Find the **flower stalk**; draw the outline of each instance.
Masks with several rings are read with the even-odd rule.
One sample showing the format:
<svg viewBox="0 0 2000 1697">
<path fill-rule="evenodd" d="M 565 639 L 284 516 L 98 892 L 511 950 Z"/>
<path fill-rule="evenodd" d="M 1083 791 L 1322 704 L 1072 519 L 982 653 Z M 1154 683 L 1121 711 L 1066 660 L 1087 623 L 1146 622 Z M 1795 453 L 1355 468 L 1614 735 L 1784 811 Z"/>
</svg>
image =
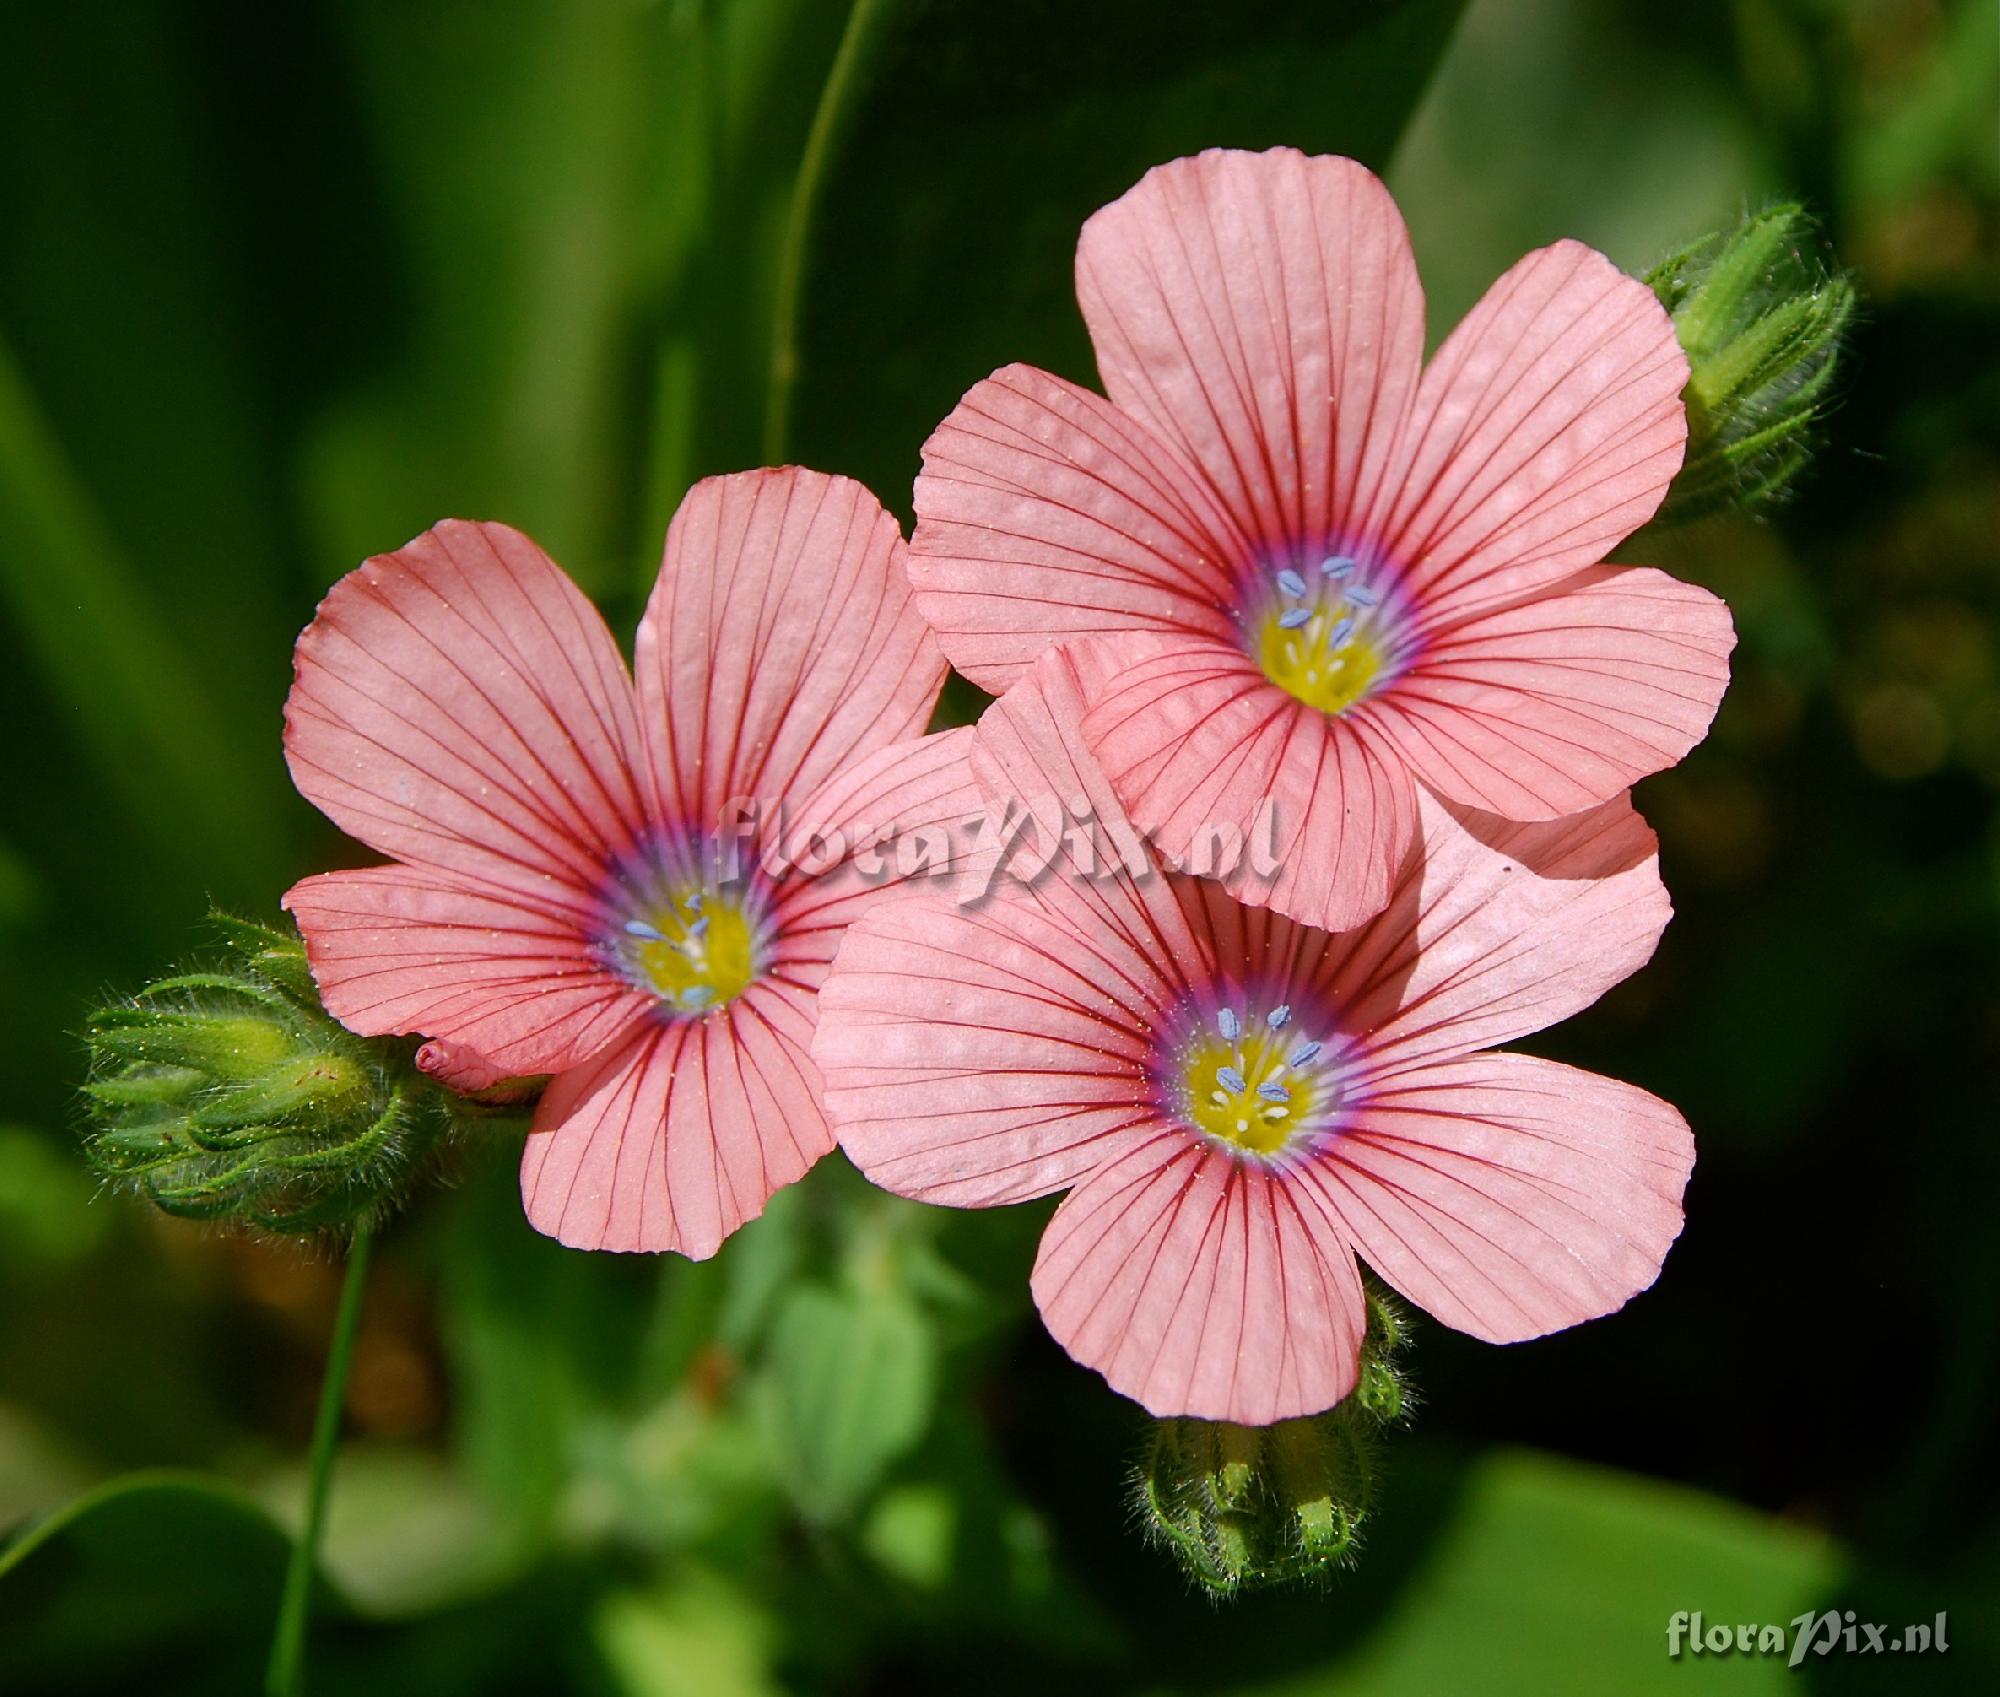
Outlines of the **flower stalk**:
<svg viewBox="0 0 2000 1697">
<path fill-rule="evenodd" d="M 364 1222 L 353 1233 L 311 1441 L 303 1522 L 289 1557 L 266 1679 L 267 1697 L 298 1697 L 303 1690 L 305 1636 L 345 1398 L 372 1247 L 372 1228 Z"/>
</svg>

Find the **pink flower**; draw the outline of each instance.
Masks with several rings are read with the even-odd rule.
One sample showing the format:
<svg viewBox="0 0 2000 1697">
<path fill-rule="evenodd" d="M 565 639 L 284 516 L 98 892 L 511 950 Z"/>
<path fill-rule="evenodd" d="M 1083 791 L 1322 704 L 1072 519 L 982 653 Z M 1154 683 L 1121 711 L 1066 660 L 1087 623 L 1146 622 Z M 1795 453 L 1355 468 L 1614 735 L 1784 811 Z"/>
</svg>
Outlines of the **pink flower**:
<svg viewBox="0 0 2000 1697">
<path fill-rule="evenodd" d="M 1052 644 L 1097 636 L 1107 647 L 1083 733 L 1136 822 L 1179 860 L 1213 822 L 1250 832 L 1265 797 L 1276 806 L 1281 873 L 1263 900 L 1308 923 L 1342 929 L 1382 909 L 1419 820 L 1421 793 L 1524 821 L 1588 810 L 1681 758 L 1706 731 L 1723 691 L 1733 632 L 1723 603 L 1658 571 L 1599 563 L 1656 510 L 1683 456 L 1686 361 L 1652 292 L 1574 241 L 1533 252 L 1505 274 L 1425 366 L 1423 298 L 1401 217 L 1381 183 L 1354 161 L 1278 152 L 1214 152 L 1159 167 L 1083 227 L 1076 284 L 1109 400 L 1045 372 L 1012 365 L 975 387 L 926 444 L 911 565 L 920 607 L 956 668 L 997 694 Z"/>
<path fill-rule="evenodd" d="M 286 718 L 286 752 L 297 787 L 344 830 L 394 863 L 304 879 L 287 896 L 328 1010 L 361 1034 L 426 1033 L 425 1067 L 464 1090 L 514 1075 L 554 1075 L 537 1108 L 521 1177 L 533 1225 L 573 1246 L 707 1255 L 833 1145 L 809 1051 L 817 992 L 844 924 L 878 892 L 847 862 L 818 875 L 760 869 L 769 842 L 737 827 L 739 799 L 792 803 L 795 819 L 855 828 L 958 818 L 978 803 L 964 764 L 969 730 L 920 739 L 944 676 L 943 661 L 910 604 L 901 536 L 871 495 L 853 482 L 789 468 L 710 480 L 695 486 L 671 523 L 661 575 L 637 636 L 637 684 L 589 600 L 530 539 L 502 525 L 450 521 L 343 578 L 300 640 Z"/>
<path fill-rule="evenodd" d="M 900 1194 L 957 1206 L 989 1206 L 1069 1191 L 1044 1235 L 1031 1282 L 1044 1321 L 1070 1354 L 1153 1412 L 1262 1424 L 1327 1408 L 1354 1387 L 1366 1311 L 1355 1258 L 1446 1324 L 1491 1341 L 1517 1341 L 1612 1311 L 1652 1282 L 1679 1226 L 1692 1139 L 1675 1109 L 1630 1085 L 1541 1059 L 1489 1050 L 1586 1007 L 1647 960 L 1669 914 L 1651 833 L 1624 797 L 1552 823 L 1514 823 L 1417 793 L 1419 851 L 1405 858 L 1386 911 L 1361 928 L 1334 936 L 1234 899 L 1214 881 L 1109 872 L 1073 832 L 1050 877 L 967 907 L 931 895 L 875 908 L 848 931 L 822 999 L 815 1049 L 843 1147 L 873 1181 Z M 1103 773 L 1079 748 L 1085 696 L 1073 659 L 1059 651 L 1042 660 L 978 725 L 971 764 L 989 800 L 1060 796 L 1071 820 L 1089 808 L 1112 839 L 1130 828 Z"/>
</svg>

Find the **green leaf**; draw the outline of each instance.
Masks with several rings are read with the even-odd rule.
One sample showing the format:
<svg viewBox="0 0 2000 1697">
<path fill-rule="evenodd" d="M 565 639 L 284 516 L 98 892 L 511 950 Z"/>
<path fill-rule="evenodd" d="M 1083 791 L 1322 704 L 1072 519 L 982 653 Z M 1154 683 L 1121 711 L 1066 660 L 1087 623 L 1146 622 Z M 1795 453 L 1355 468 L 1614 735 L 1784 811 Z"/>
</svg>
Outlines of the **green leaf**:
<svg viewBox="0 0 2000 1697">
<path fill-rule="evenodd" d="M 780 1626 L 748 1593 L 717 1573 L 689 1566 L 655 1589 L 613 1592 L 596 1609 L 592 1633 L 620 1691 L 632 1697 L 776 1697 L 786 1689 L 773 1667 Z"/>
<path fill-rule="evenodd" d="M 497 1589 L 523 1565 L 491 1503 L 474 1489 L 464 1473 L 430 1452 L 412 1446 L 354 1443 L 342 1445 L 335 1468 L 321 1553 L 322 1568 L 356 1606 L 375 1617 L 414 1617 Z M 302 1518 L 307 1486 L 304 1456 L 264 1483 L 260 1495 L 290 1525 Z"/>
<path fill-rule="evenodd" d="M 1149 0 L 1029 0 L 1001 7 L 969 0 L 866 0 L 850 14 L 850 33 L 819 118 L 791 221 L 797 323 L 782 312 L 774 340 L 772 429 L 766 451 L 860 476 L 896 505 L 909 484 L 920 443 L 969 386 L 1006 361 L 1023 360 L 1086 379 L 1091 363 L 1072 295 L 1073 249 L 1082 220 L 1160 161 L 1213 146 L 1292 146 L 1353 155 L 1380 168 L 1401 131 L 1460 10 L 1460 0 L 1272 0 L 1227 7 L 1163 8 Z"/>
<path fill-rule="evenodd" d="M 1389 1691 L 1531 1693 L 1536 1697 L 1594 1697 L 1612 1689 L 1628 1697 L 1673 1697 L 1723 1671 L 1732 1690 L 1797 1690 L 1783 1658 L 1668 1659 L 1667 1627 L 1677 1610 L 1702 1610 L 1709 1622 L 1784 1624 L 1825 1600 L 1843 1567 L 1842 1552 L 1826 1538 L 1691 1491 L 1533 1453 L 1500 1451 L 1482 1458 L 1462 1482 L 1451 1514 L 1388 1608 L 1370 1601 L 1365 1621 L 1378 1622 L 1338 1664 L 1314 1675 L 1232 1687 L 1262 1697 L 1321 1697 Z M 1414 1504 L 1392 1481 L 1380 1509 L 1386 1532 Z M 1390 1552 L 1364 1550 L 1354 1581 L 1367 1582 L 1372 1557 Z"/>
<path fill-rule="evenodd" d="M 200 1476 L 151 1471 L 117 1478 L 22 1532 L 0 1554 L 0 1691 L 155 1689 L 159 1669 L 202 1675 L 208 1690 L 254 1690 L 261 1674 L 289 1546 L 289 1539 L 272 1518 L 247 1498 Z"/>
<path fill-rule="evenodd" d="M 694 477 L 755 462 L 775 234 L 841 14 L 819 0 L 521 0 L 499 18 L 481 4 L 396 5 L 367 0 L 335 11 L 365 134 L 382 161 L 383 214 L 401 291 L 395 302 L 405 356 L 360 376 L 321 421 L 306 446 L 309 515 L 322 559 L 347 564 L 452 512 L 506 520 L 527 529 L 593 594 L 651 585 L 666 517 Z"/>
<path fill-rule="evenodd" d="M 0 342 L 0 601 L 100 782 L 121 800 L 128 823 L 143 832 L 150 855 L 166 858 L 177 871 L 234 887 L 247 887 L 268 864 L 260 851 L 273 834 L 245 729 L 219 713 L 205 677 L 182 648 L 108 530 L 8 346 Z"/>
<path fill-rule="evenodd" d="M 552 1529 L 591 1429 L 625 1409 L 640 1362 L 665 1268 L 654 1258 L 581 1255 L 529 1229 L 521 1215 L 518 1180 L 519 1139 L 496 1131 L 469 1156 L 455 1192 L 438 1200 L 438 1270 L 443 1292 L 440 1316 L 454 1387 L 455 1434 L 460 1463 L 499 1512 L 507 1541 L 518 1554 L 532 1550 Z"/>
<path fill-rule="evenodd" d="M 923 1432 L 935 1394 L 936 1345 L 919 1310 L 893 1286 L 840 1290 L 811 1285 L 794 1289 L 778 1311 L 768 1349 L 762 1406 L 766 1428 L 795 1501 L 806 1517 L 822 1523 L 843 1518 L 868 1497 L 890 1464 L 912 1447 Z"/>
</svg>

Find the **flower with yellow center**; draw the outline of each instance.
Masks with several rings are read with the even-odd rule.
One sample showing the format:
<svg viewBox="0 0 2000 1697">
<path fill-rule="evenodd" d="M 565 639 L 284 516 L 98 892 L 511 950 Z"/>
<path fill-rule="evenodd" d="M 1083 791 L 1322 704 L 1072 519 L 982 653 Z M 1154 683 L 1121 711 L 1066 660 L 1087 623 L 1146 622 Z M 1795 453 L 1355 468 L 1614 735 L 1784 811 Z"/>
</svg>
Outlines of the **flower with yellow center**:
<svg viewBox="0 0 2000 1697">
<path fill-rule="evenodd" d="M 652 906 L 622 926 L 629 945 L 622 951 L 631 976 L 677 1013 L 700 1014 L 722 1006 L 746 989 L 757 974 L 755 932 L 740 900 L 697 887 Z"/>
<path fill-rule="evenodd" d="M 1277 598 L 1250 620 L 1249 650 L 1266 677 L 1300 701 L 1330 715 L 1339 715 L 1403 669 L 1399 622 L 1384 604 L 1383 592 L 1357 580 L 1358 562 L 1350 556 L 1335 553 L 1324 558 L 1310 578 L 1288 565 L 1276 573 Z"/>
<path fill-rule="evenodd" d="M 1289 1029 L 1293 1010 L 1283 1003 L 1259 1019 L 1248 1019 L 1227 1005 L 1191 1033 L 1174 1051 L 1168 1070 L 1172 1103 L 1191 1130 L 1259 1158 L 1279 1154 L 1309 1131 L 1320 1128 L 1339 1101 L 1339 1091 L 1325 1064 L 1326 1045 Z"/>
</svg>

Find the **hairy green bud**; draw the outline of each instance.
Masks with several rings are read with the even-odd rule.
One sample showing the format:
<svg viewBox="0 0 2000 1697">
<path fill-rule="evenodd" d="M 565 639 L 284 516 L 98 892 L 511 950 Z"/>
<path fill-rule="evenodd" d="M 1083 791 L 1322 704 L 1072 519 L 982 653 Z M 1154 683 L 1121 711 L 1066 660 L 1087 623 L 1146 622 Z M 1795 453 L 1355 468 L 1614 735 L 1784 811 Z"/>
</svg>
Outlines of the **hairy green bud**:
<svg viewBox="0 0 2000 1697">
<path fill-rule="evenodd" d="M 1260 1427 L 1188 1418 L 1159 1420 L 1136 1481 L 1136 1507 L 1151 1536 L 1174 1554 L 1190 1577 L 1215 1597 L 1325 1574 L 1352 1560 L 1372 1501 L 1376 1443 L 1383 1429 L 1404 1419 L 1414 1399 L 1394 1357 L 1406 1334 L 1405 1318 L 1389 1298 L 1371 1290 L 1359 1380 L 1352 1394 L 1329 1411 Z"/>
<path fill-rule="evenodd" d="M 231 1220 L 285 1235 L 370 1224 L 392 1206 L 407 1180 L 431 1150 L 444 1123 L 435 1089 L 415 1071 L 409 1041 L 364 1039 L 345 1030 L 321 1008 L 298 938 L 248 922 L 216 916 L 222 957 L 213 970 L 189 971 L 155 982 L 127 1001 L 97 1011 L 88 1023 L 87 1146 L 96 1170 L 177 1216 Z"/>
<path fill-rule="evenodd" d="M 1683 396 L 1688 410 L 1688 453 L 1655 522 L 1679 523 L 1728 508 L 1754 509 L 1777 500 L 1811 457 L 1857 297 L 1849 277 L 1821 261 L 1815 223 L 1798 205 L 1785 202 L 1751 216 L 1731 232 L 1711 234 L 1665 259 L 1646 279 L 1669 312 L 1692 371 Z"/>
</svg>

